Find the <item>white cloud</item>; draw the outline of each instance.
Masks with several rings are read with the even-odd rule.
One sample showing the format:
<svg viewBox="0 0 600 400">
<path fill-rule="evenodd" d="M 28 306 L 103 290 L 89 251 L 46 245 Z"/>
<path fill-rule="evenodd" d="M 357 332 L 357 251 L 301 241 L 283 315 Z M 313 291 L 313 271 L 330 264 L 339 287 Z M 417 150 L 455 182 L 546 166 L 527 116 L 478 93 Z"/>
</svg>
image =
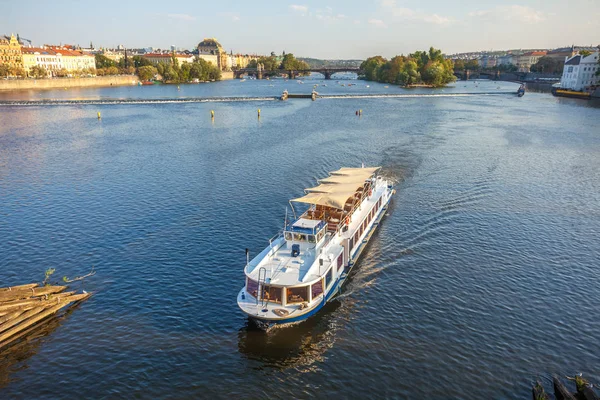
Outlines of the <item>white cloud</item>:
<svg viewBox="0 0 600 400">
<path fill-rule="evenodd" d="M 383 20 L 377 19 L 372 18 L 367 21 L 370 24 L 383 28 L 387 28 L 387 26 Z"/>
<path fill-rule="evenodd" d="M 428 14 L 418 10 L 398 6 L 396 0 L 382 0 L 381 5 L 387 13 L 391 14 L 394 17 L 409 20 L 416 20 L 434 24 L 445 25 L 451 23 L 452 19 L 448 17 L 437 15 L 439 14 Z"/>
<path fill-rule="evenodd" d="M 473 11 L 468 13 L 468 17 L 484 18 L 488 20 L 498 20 L 522 22 L 522 23 L 533 24 L 541 22 L 546 19 L 546 15 L 542 12 L 527 6 L 512 5 L 510 6 L 499 6 L 494 9 Z"/>
<path fill-rule="evenodd" d="M 308 11 L 308 7 L 303 5 L 297 5 L 293 4 L 295 5 L 290 5 L 289 8 L 293 11 L 297 13 L 299 13 L 303 16 L 306 15 L 307 11 Z"/>
<path fill-rule="evenodd" d="M 222 12 L 218 14 L 220 16 L 229 19 L 234 22 L 240 21 L 241 18 L 240 17 L 237 13 L 227 12 Z"/>
<path fill-rule="evenodd" d="M 439 25 L 447 24 L 451 22 L 451 20 L 447 17 L 440 16 L 436 14 L 431 14 L 433 15 L 427 15 L 423 17 L 424 21 L 436 24 L 441 24 Z"/>
<path fill-rule="evenodd" d="M 196 19 L 197 18 L 187 14 L 167 14 L 167 16 L 168 18 L 180 20 L 185 21 L 195 21 Z"/>
</svg>

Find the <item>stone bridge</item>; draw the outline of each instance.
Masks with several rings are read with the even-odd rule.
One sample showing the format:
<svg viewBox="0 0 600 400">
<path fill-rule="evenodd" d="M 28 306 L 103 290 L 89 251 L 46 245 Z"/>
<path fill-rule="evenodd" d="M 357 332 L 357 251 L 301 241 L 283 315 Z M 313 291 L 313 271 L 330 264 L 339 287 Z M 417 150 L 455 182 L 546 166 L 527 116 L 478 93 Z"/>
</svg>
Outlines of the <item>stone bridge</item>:
<svg viewBox="0 0 600 400">
<path fill-rule="evenodd" d="M 519 72 L 503 73 L 498 70 L 492 71 L 481 71 L 465 69 L 466 70 L 455 70 L 454 75 L 460 80 L 478 79 L 480 78 L 494 80 L 523 81 L 527 73 L 523 72 Z"/>
<path fill-rule="evenodd" d="M 238 79 L 245 75 L 249 75 L 256 76 L 257 79 L 263 79 L 263 75 L 275 73 L 278 74 L 286 74 L 291 79 L 295 79 L 296 76 L 301 73 L 306 73 L 315 72 L 323 74 L 326 80 L 331 79 L 333 74 L 341 72 L 353 72 L 359 74 L 362 72 L 359 67 L 324 67 L 320 68 L 314 68 L 298 70 L 289 70 L 281 69 L 269 71 L 255 68 L 246 68 L 238 69 L 233 71 L 234 77 Z"/>
</svg>

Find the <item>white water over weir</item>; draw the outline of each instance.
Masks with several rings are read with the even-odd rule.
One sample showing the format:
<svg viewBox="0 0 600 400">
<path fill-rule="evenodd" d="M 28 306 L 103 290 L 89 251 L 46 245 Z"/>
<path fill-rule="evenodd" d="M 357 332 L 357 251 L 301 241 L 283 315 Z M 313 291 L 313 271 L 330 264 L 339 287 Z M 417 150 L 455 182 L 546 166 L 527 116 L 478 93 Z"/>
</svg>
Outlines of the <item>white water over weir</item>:
<svg viewBox="0 0 600 400">
<path fill-rule="evenodd" d="M 218 97 L 155 99 L 100 99 L 78 100 L 57 100 L 53 99 L 37 100 L 0 100 L 0 106 L 58 106 L 81 105 L 107 105 L 130 104 L 140 105 L 147 104 L 164 104 L 187 103 L 222 102 L 267 101 L 280 100 L 280 96 L 248 97 L 250 96 L 238 96 L 234 97 Z M 468 97 L 498 95 L 516 95 L 514 91 L 492 92 L 462 93 L 417 94 L 364 94 L 342 95 L 318 95 L 317 98 L 324 99 L 342 99 L 365 98 L 420 98 L 443 97 Z"/>
</svg>

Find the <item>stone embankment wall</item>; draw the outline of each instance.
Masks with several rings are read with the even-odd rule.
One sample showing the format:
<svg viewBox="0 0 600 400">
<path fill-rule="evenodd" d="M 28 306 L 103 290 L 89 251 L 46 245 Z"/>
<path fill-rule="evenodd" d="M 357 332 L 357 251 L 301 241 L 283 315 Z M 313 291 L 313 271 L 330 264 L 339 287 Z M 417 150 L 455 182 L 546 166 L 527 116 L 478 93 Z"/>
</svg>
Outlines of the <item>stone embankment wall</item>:
<svg viewBox="0 0 600 400">
<path fill-rule="evenodd" d="M 227 72 L 222 72 L 221 80 L 229 80 L 234 78 L 232 70 Z"/>
<path fill-rule="evenodd" d="M 8 80 L 0 79 L 0 90 L 21 90 L 63 88 L 83 87 L 106 86 L 114 86 L 133 85 L 137 84 L 139 80 L 137 76 L 133 75 L 106 76 L 98 77 L 76 78 L 31 79 L 22 79 Z"/>
</svg>

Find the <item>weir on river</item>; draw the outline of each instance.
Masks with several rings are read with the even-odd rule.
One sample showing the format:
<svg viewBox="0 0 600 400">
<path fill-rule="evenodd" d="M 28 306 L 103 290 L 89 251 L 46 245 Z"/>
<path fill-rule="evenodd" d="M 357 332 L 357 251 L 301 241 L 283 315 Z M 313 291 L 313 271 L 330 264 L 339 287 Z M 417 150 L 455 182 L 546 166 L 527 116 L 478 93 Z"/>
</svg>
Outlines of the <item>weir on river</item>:
<svg viewBox="0 0 600 400">
<path fill-rule="evenodd" d="M 238 102 L 267 101 L 280 100 L 281 96 L 266 96 L 262 97 L 246 96 L 234 96 L 232 97 L 200 97 L 178 98 L 136 99 L 103 99 L 75 100 L 71 99 L 65 100 L 54 99 L 32 100 L 0 100 L 0 106 L 41 106 L 46 105 L 50 106 L 71 105 L 107 105 L 132 104 L 141 105 L 145 104 L 192 103 L 219 102 Z M 515 91 L 490 91 L 486 92 L 468 93 L 469 92 L 460 93 L 442 93 L 420 94 L 341 94 L 317 95 L 316 98 L 321 99 L 342 99 L 377 98 L 420 98 L 443 97 L 463 97 L 486 96 L 498 96 L 515 95 Z M 312 95 L 298 95 L 290 94 L 287 99 L 310 99 Z"/>
</svg>

